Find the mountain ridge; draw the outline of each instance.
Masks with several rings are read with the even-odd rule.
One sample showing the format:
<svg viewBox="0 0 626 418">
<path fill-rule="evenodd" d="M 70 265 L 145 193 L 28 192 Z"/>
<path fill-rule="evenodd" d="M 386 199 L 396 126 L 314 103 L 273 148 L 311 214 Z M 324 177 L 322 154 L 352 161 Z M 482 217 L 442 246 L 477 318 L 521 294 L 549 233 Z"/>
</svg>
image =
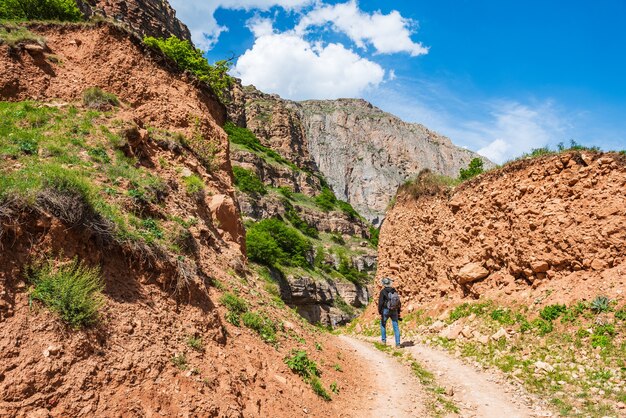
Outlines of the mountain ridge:
<svg viewBox="0 0 626 418">
<path fill-rule="evenodd" d="M 380 225 L 387 207 L 400 185 L 415 176 L 423 169 L 429 169 L 437 173 L 456 178 L 460 169 L 466 167 L 473 158 L 480 158 L 487 169 L 494 166 L 490 161 L 469 150 L 454 145 L 450 139 L 431 130 L 421 124 L 402 121 L 399 117 L 384 111 L 363 99 L 349 99 L 292 101 L 273 94 L 264 93 L 251 86 L 242 86 L 239 80 L 233 87 L 231 95 L 232 102 L 228 106 L 229 118 L 239 125 L 250 128 L 263 143 L 303 167 L 314 167 L 322 173 L 337 196 L 351 204 L 372 223 Z"/>
</svg>

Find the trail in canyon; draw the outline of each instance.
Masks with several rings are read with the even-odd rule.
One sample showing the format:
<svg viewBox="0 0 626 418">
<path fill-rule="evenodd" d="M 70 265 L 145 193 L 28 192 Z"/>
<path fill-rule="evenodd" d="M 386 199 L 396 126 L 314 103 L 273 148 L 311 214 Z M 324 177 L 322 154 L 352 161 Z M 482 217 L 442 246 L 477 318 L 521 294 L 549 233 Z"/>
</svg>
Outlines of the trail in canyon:
<svg viewBox="0 0 626 418">
<path fill-rule="evenodd" d="M 452 399 L 460 409 L 459 414 L 449 415 L 471 418 L 519 418 L 553 416 L 535 403 L 534 398 L 518 386 L 512 384 L 501 377 L 487 370 L 480 370 L 442 351 L 420 344 L 416 344 L 400 349 L 407 352 L 434 375 L 438 386 L 453 389 Z M 339 336 L 340 341 L 362 359 L 362 367 L 369 371 L 367 379 L 363 380 L 362 399 L 354 399 L 356 403 L 344 417 L 424 417 L 432 415 L 426 406 L 433 401 L 435 394 L 428 393 L 408 367 L 402 364 L 396 359 L 376 349 L 370 342 L 347 336 Z"/>
</svg>

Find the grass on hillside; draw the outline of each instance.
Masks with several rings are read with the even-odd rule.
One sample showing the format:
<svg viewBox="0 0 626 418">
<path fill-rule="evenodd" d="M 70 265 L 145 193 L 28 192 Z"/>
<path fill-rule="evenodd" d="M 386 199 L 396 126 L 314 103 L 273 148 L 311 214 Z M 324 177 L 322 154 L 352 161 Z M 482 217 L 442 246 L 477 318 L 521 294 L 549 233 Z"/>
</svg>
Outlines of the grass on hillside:
<svg viewBox="0 0 626 418">
<path fill-rule="evenodd" d="M 36 102 L 0 103 L 0 160 L 4 161 L 0 169 L 0 202 L 12 202 L 44 209 L 71 225 L 91 228 L 105 238 L 136 248 L 135 243 L 167 249 L 183 257 L 183 265 L 188 251 L 186 243 L 191 223 L 164 213 L 165 200 L 173 192 L 168 183 L 152 170 L 140 165 L 136 158 L 127 156 L 122 149 L 126 142 L 122 134 L 127 123 L 116 119 L 116 109 L 106 112 L 73 106 L 55 107 Z M 201 186 L 197 182 L 189 186 L 193 192 Z"/>
<path fill-rule="evenodd" d="M 27 29 L 23 27 L 5 24 L 0 25 L 0 44 L 5 44 L 12 48 L 22 44 L 36 44 L 45 47 L 46 45 L 44 38 L 31 32 Z"/>
<path fill-rule="evenodd" d="M 615 302 L 599 296 L 588 302 L 578 302 L 568 306 L 559 304 L 544 306 L 531 316 L 529 310 L 501 307 L 491 301 L 460 304 L 451 311 L 447 323 L 462 322 L 484 335 L 489 336 L 502 327 L 516 332 L 512 337 L 495 341 L 491 339 L 486 345 L 474 340 L 449 340 L 436 336 L 428 338 L 432 343 L 474 359 L 484 364 L 495 367 L 520 379 L 531 392 L 547 397 L 562 416 L 600 417 L 616 413 L 615 404 L 626 400 L 626 306 L 616 306 Z M 414 318 L 405 317 L 404 326 L 432 323 L 421 316 Z M 552 368 L 545 372 L 535 366 L 536 361 L 547 362 Z"/>
<path fill-rule="evenodd" d="M 58 265 L 54 259 L 32 265 L 27 268 L 27 279 L 33 286 L 30 292 L 30 300 L 38 300 L 51 310 L 59 315 L 62 320 L 73 328 L 78 328 L 95 324 L 98 320 L 99 313 L 105 302 L 102 293 L 104 286 L 99 269 L 95 267 L 90 267 L 74 259 L 71 263 Z"/>
<path fill-rule="evenodd" d="M 319 367 L 316 362 L 310 359 L 307 352 L 303 350 L 292 350 L 289 356 L 284 359 L 285 362 L 290 369 L 295 373 L 301 376 L 304 381 L 310 384 L 314 392 L 319 396 L 326 401 L 331 401 L 331 397 L 323 386 L 320 380 L 321 373 Z"/>
</svg>

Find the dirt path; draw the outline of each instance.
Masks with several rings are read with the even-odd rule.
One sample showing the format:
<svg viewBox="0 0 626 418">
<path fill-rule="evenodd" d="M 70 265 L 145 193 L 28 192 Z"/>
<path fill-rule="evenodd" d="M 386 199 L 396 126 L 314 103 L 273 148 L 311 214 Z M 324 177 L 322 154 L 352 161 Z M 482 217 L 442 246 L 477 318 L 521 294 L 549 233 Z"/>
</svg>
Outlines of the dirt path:
<svg viewBox="0 0 626 418">
<path fill-rule="evenodd" d="M 428 396 L 410 370 L 395 359 L 373 347 L 371 343 L 345 336 L 340 336 L 339 339 L 343 342 L 345 347 L 362 359 L 359 365 L 366 372 L 360 388 L 361 396 L 357 399 L 353 399 L 353 404 L 346 405 L 346 414 L 341 417 L 368 418 L 388 418 L 427 417 L 426 402 Z"/>
<path fill-rule="evenodd" d="M 495 418 L 520 418 L 546 416 L 551 416 L 551 414 L 536 410 L 529 406 L 530 397 L 520 388 L 515 387 L 503 379 L 492 374 L 488 371 L 477 369 L 444 352 L 422 344 L 402 348 L 407 351 L 428 370 L 434 373 L 438 384 L 447 388 L 453 388 L 455 402 L 461 409 L 461 416 L 466 417 Z"/>
<path fill-rule="evenodd" d="M 515 387 L 505 380 L 484 370 L 479 370 L 442 351 L 420 344 L 401 349 L 407 351 L 429 371 L 434 374 L 438 385 L 447 388 L 452 388 L 454 402 L 461 410 L 458 416 L 470 418 L 520 418 L 553 416 L 548 412 L 531 407 L 530 397 L 522 388 Z M 357 401 L 354 407 L 345 417 L 426 417 L 430 415 L 425 405 L 432 399 L 433 394 L 427 393 L 407 367 L 392 357 L 376 349 L 371 343 L 348 336 L 339 336 L 340 340 L 358 356 L 362 358 L 362 367 L 371 370 L 372 379 L 363 380 L 363 397 Z"/>
</svg>

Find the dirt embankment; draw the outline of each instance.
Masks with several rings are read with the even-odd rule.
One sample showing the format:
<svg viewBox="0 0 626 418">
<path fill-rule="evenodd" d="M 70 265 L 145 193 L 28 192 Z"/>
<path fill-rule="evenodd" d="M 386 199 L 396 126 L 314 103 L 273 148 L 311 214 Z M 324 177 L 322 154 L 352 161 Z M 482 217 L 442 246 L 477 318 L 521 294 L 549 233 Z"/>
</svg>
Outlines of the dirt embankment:
<svg viewBox="0 0 626 418">
<path fill-rule="evenodd" d="M 623 300 L 626 282 L 626 160 L 623 155 L 582 152 L 557 155 L 511 163 L 503 168 L 486 173 L 448 193 L 417 197 L 406 194 L 399 195 L 381 230 L 378 276 L 392 276 L 407 302 L 408 310 L 426 305 L 434 310 L 442 310 L 464 298 L 488 297 L 508 303 L 530 305 L 540 294 L 544 303 L 561 303 L 584 299 L 589 300 L 600 294 Z"/>
<path fill-rule="evenodd" d="M 326 389 L 333 380 L 347 397 L 354 395 L 358 378 L 347 371 L 353 359 L 350 353 L 340 354 L 327 337 L 315 334 L 287 310 L 272 304 L 263 282 L 244 271 L 241 250 L 243 230 L 233 194 L 227 139 L 220 126 L 225 113 L 211 92 L 171 66 L 160 56 L 144 49 L 137 40 L 113 25 L 32 26 L 30 30 L 45 38 L 48 51 L 13 49 L 0 45 L 0 99 L 11 101 L 37 100 L 32 106 L 79 107 L 82 91 L 94 85 L 118 96 L 123 105 L 106 116 L 136 127 L 144 148 L 136 164 L 162 180 L 170 194 L 162 203 L 149 207 L 164 225 L 176 218 L 194 217 L 196 223 L 188 228 L 194 251 L 185 257 L 195 266 L 178 292 L 171 281 L 180 274 L 174 261 L 183 259 L 162 249 L 167 258 L 101 240 L 97 232 L 81 225 L 70 225 L 42 207 L 13 206 L 4 200 L 0 205 L 0 416 L 226 416 L 230 417 L 251 416 L 339 416 L 339 403 L 325 403 L 282 361 L 294 347 L 306 349 L 324 370 L 322 380 Z M 31 303 L 24 271 L 29 262 L 42 257 L 66 261 L 75 257 L 103 270 L 105 304 L 98 327 L 78 331 L 67 327 L 38 302 Z M 279 325 L 277 348 L 265 343 L 252 330 L 232 326 L 223 320 L 226 310 L 217 302 L 225 290 L 237 292 L 248 301 L 249 307 L 269 315 Z M 160 130 L 199 139 L 194 143 L 211 145 L 180 152 L 161 145 L 152 133 Z M 202 199 L 186 195 L 180 177 L 185 170 L 199 177 L 206 185 Z M 7 155 L 0 160 L 0 171 L 8 173 L 21 167 L 18 159 Z M 203 159 L 203 151 L 212 152 L 211 170 Z M 86 153 L 75 156 L 81 164 L 91 161 Z M 107 179 L 105 172 L 93 179 L 94 184 Z M 191 347 L 190 337 L 202 342 Z M 48 159 L 43 152 L 31 158 Z M 323 351 L 315 350 L 313 343 L 318 341 Z M 331 368 L 337 363 L 346 373 Z M 66 170 L 81 165 L 65 164 Z"/>
</svg>

